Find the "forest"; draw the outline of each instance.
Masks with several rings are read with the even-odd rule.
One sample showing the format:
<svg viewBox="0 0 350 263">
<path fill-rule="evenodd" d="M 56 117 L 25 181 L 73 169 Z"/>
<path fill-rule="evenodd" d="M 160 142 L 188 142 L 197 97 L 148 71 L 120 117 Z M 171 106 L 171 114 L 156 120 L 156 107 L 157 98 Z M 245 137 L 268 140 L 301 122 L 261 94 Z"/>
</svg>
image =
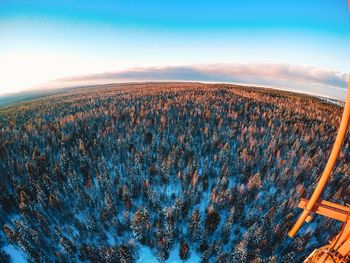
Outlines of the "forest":
<svg viewBox="0 0 350 263">
<path fill-rule="evenodd" d="M 339 231 L 341 226 L 333 220 L 318 215 L 311 223 L 305 223 L 295 239 L 288 238 L 287 233 L 301 212 L 297 205 L 301 197 L 309 198 L 324 167 L 334 141 L 342 111 L 342 106 L 317 97 L 283 91 L 224 84 L 178 83 L 141 83 L 137 84 L 113 84 L 80 88 L 6 106 L 0 107 L 0 262 L 10 262 L 10 255 L 3 248 L 8 245 L 16 247 L 26 255 L 28 262 L 138 262 L 142 248 L 148 248 L 159 262 L 166 262 L 174 249 L 182 261 L 190 262 L 191 255 L 197 255 L 201 262 L 300 262 L 317 247 L 327 244 L 328 239 Z M 349 139 L 348 135 L 334 171 L 322 198 L 341 204 L 350 199 L 349 154 Z"/>
</svg>

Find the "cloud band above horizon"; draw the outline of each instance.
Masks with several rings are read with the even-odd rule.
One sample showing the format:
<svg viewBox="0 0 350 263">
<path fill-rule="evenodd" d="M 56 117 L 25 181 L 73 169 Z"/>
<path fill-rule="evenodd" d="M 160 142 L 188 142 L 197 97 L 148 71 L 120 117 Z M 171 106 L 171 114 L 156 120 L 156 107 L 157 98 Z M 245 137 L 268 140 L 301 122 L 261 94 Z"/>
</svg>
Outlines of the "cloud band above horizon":
<svg viewBox="0 0 350 263">
<path fill-rule="evenodd" d="M 127 70 L 79 76 L 64 78 L 49 82 L 45 87 L 50 88 L 89 85 L 117 82 L 154 81 L 192 81 L 215 82 L 225 82 L 252 85 L 258 85 L 286 89 L 328 97 L 341 100 L 345 99 L 347 83 L 347 74 L 340 72 L 304 66 L 299 66 L 284 64 L 268 64 L 264 63 L 256 64 L 205 64 L 186 66 L 135 68 Z"/>
</svg>

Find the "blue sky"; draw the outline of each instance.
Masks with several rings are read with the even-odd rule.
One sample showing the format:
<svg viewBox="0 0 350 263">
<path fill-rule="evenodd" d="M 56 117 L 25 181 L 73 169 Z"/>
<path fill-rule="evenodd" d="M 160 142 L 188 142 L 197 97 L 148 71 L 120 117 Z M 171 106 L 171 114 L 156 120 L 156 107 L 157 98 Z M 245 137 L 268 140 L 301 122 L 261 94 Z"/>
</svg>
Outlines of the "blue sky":
<svg viewBox="0 0 350 263">
<path fill-rule="evenodd" d="M 0 4 L 0 69 L 2 73 L 0 79 L 0 93 L 14 92 L 30 88 L 51 80 L 71 76 L 110 72 L 126 71 L 130 68 L 145 68 L 184 67 L 188 68 L 192 65 L 226 65 L 263 65 L 276 69 L 276 65 L 294 65 L 306 70 L 305 74 L 314 74 L 315 70 L 334 74 L 337 80 L 333 86 L 340 86 L 339 78 L 344 81 L 350 68 L 350 16 L 346 0 L 306 0 L 283 1 L 278 0 L 216 1 L 160 1 L 156 0 L 140 1 L 55 1 L 51 0 L 37 1 L 2 0 Z M 256 84 L 267 82 L 254 78 Z"/>
</svg>

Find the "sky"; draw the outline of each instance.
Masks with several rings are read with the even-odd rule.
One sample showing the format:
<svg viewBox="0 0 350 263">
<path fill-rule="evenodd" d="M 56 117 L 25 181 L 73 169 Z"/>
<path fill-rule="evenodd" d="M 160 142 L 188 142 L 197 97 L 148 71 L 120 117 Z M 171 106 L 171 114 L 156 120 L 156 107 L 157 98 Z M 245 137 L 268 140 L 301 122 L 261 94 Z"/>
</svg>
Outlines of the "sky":
<svg viewBox="0 0 350 263">
<path fill-rule="evenodd" d="M 179 0 L 175 1 L 149 0 L 107 1 L 71 0 L 0 0 L 0 95 L 29 89 L 125 81 L 176 80 L 210 81 L 215 82 L 234 82 L 281 87 L 334 97 L 344 97 L 350 66 L 350 14 L 347 0 L 296 0 L 292 1 L 270 0 L 224 0 L 220 1 L 196 0 Z"/>
</svg>

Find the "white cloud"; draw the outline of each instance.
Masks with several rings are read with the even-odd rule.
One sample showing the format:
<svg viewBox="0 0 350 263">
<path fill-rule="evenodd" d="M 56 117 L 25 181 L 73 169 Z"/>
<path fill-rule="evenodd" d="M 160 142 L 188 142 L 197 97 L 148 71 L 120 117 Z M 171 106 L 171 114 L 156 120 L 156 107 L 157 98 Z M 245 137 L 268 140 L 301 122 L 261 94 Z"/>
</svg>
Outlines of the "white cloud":
<svg viewBox="0 0 350 263">
<path fill-rule="evenodd" d="M 227 82 L 275 87 L 320 95 L 344 100 L 345 96 L 347 83 L 347 74 L 341 72 L 321 69 L 310 67 L 285 64 L 252 63 L 250 64 L 200 64 L 189 66 L 135 68 L 127 70 L 71 77 L 60 79 L 47 83 L 46 87 L 62 87 L 86 85 L 117 82 L 140 81 L 193 81 L 216 82 Z"/>
</svg>

